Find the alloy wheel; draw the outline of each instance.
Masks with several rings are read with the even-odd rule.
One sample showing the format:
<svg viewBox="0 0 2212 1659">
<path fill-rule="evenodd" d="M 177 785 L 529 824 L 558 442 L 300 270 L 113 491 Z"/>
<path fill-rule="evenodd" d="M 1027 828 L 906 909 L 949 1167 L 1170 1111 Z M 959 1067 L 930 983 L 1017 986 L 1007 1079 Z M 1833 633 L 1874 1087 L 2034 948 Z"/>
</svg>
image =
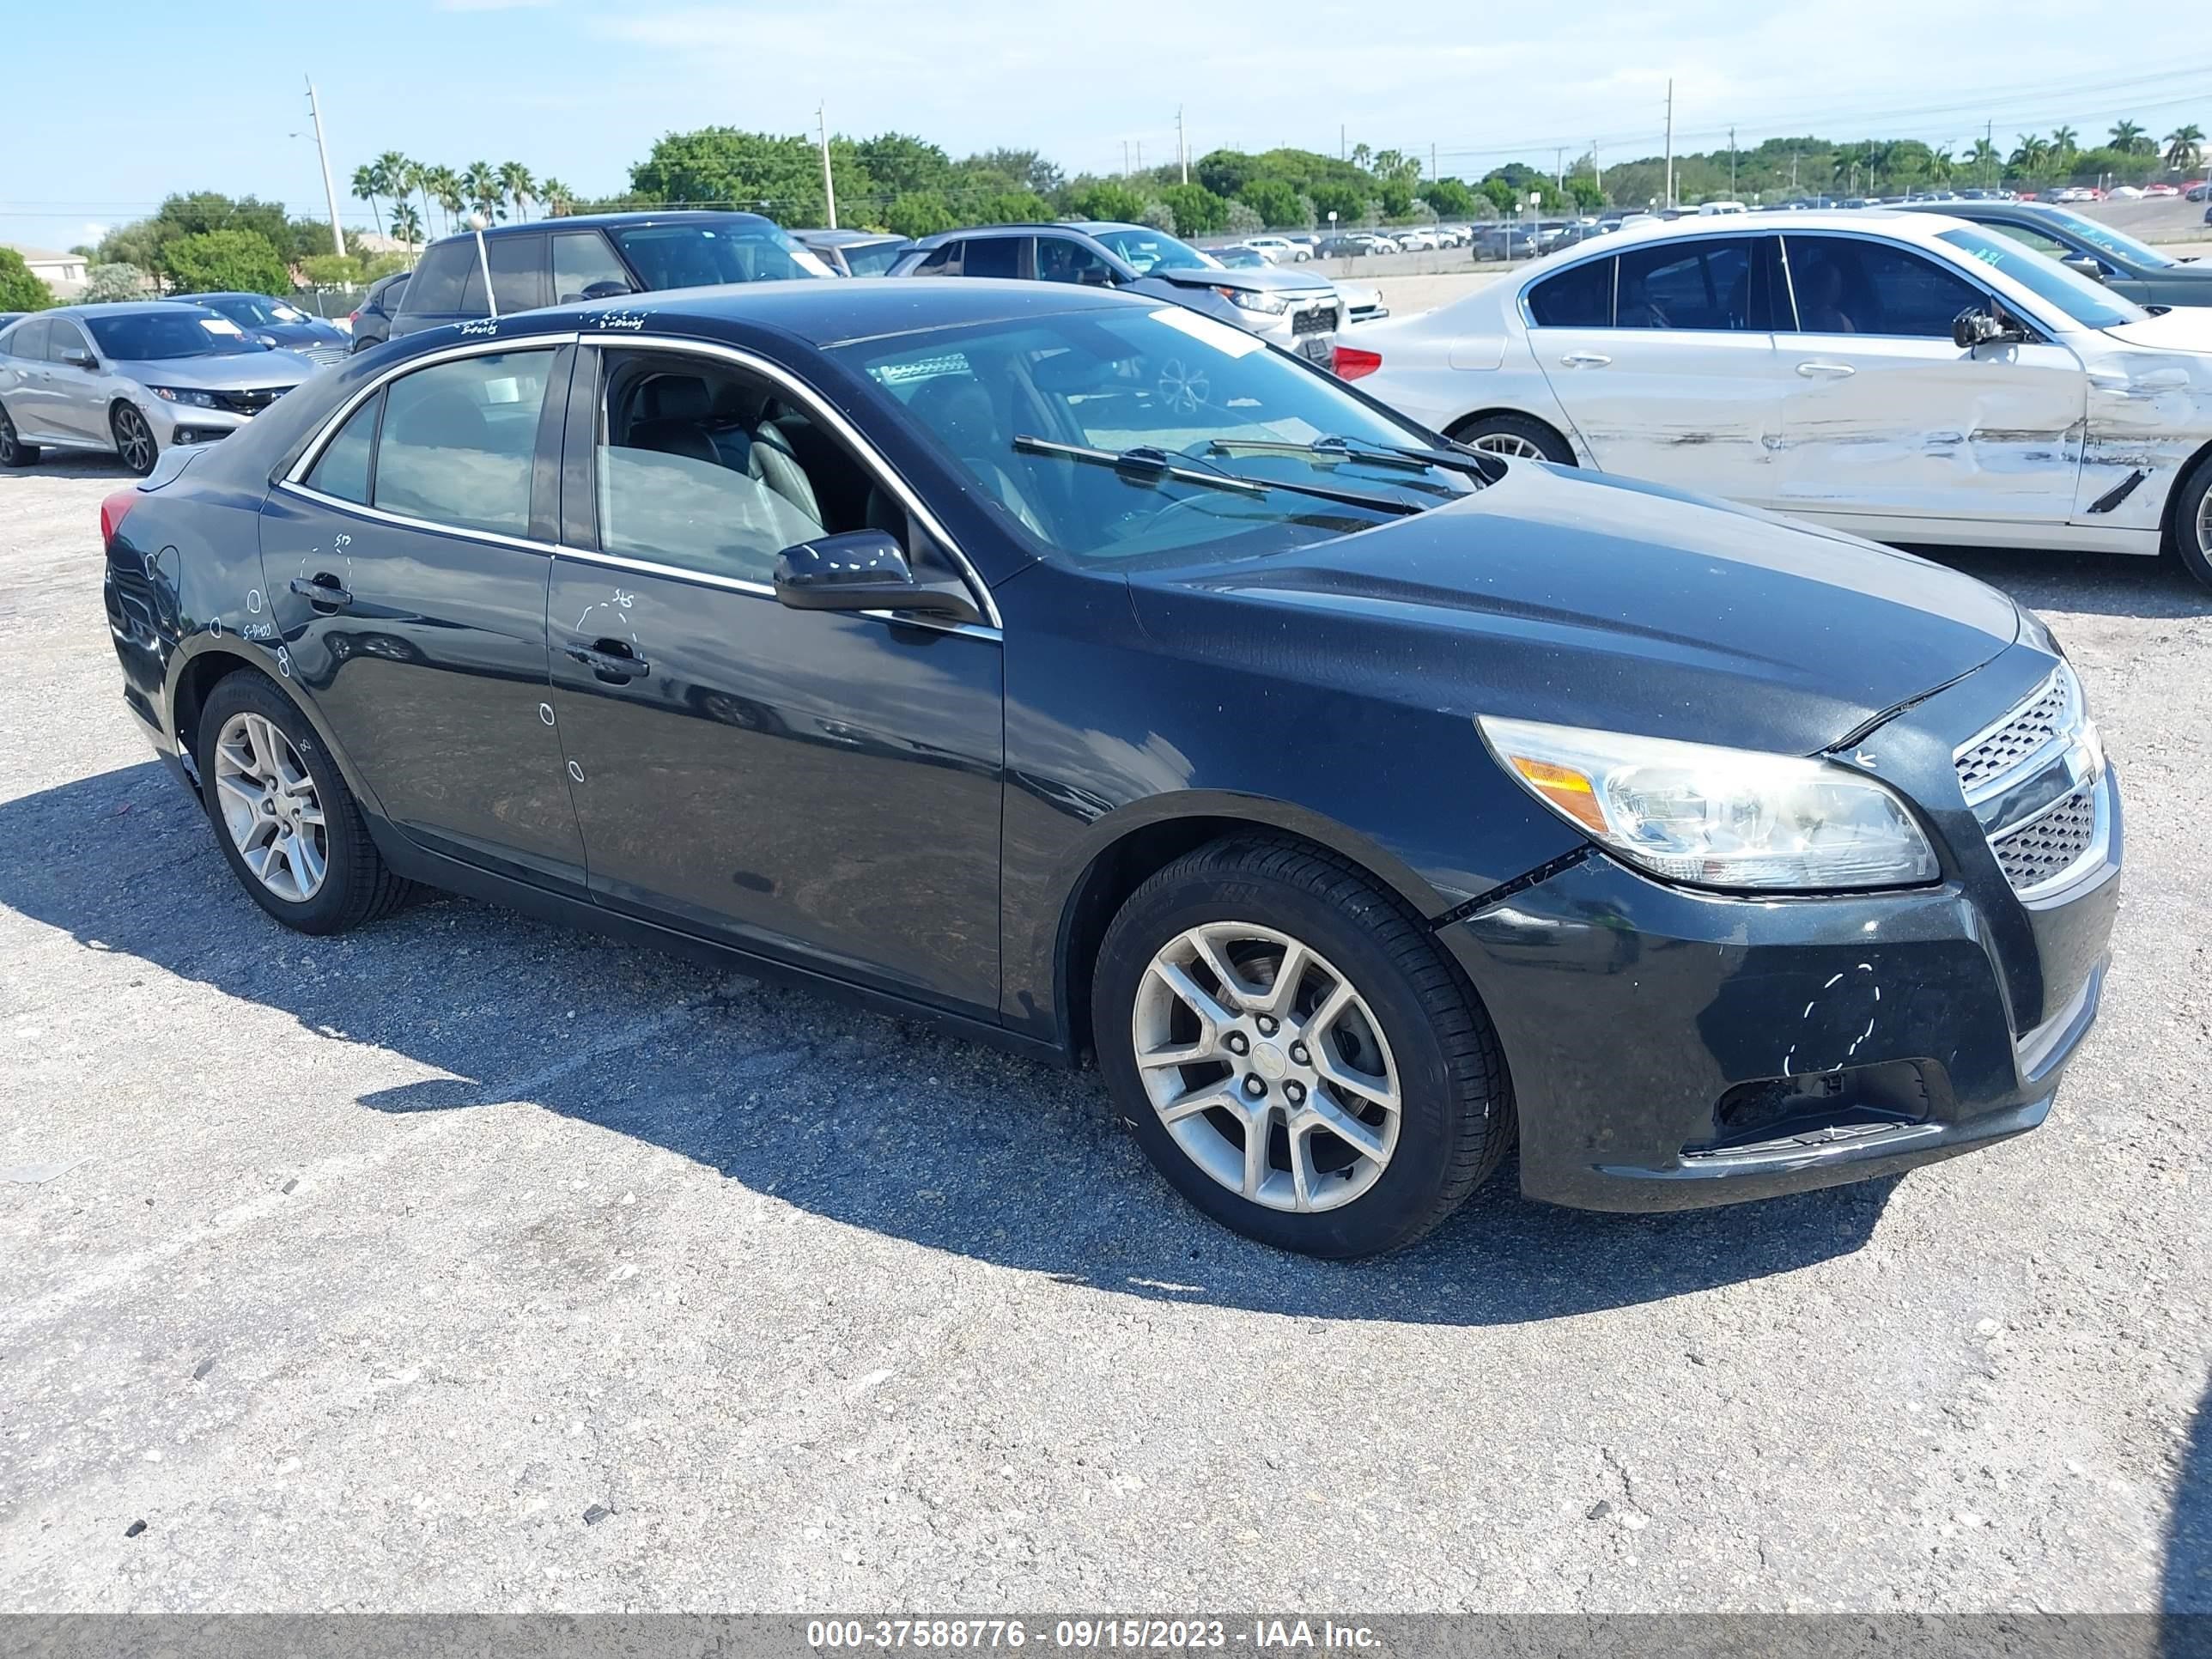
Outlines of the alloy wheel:
<svg viewBox="0 0 2212 1659">
<path fill-rule="evenodd" d="M 1370 1189 L 1387 1168 L 1399 1138 L 1402 1097 L 1396 1065 L 1370 1006 L 1347 977 L 1309 945 L 1285 933 L 1255 923 L 1207 923 L 1180 933 L 1155 953 L 1140 984 L 1132 1016 L 1134 1059 L 1147 1095 L 1176 1146 L 1217 1183 L 1267 1209 L 1300 1212 L 1327 1211 L 1353 1201 Z"/>
<path fill-rule="evenodd" d="M 321 801 L 312 777 L 289 739 L 265 716 L 244 711 L 225 723 L 216 744 L 214 772 L 216 799 L 226 827 L 246 868 L 276 896 L 291 902 L 306 902 L 321 889 L 328 871 L 329 838 Z"/>
<path fill-rule="evenodd" d="M 2201 555 L 2212 558 L 2212 489 L 2208 491 L 2199 504 L 2196 517 L 2195 531 L 2197 550 Z"/>
<path fill-rule="evenodd" d="M 1543 459 L 1543 453 L 1538 446 L 1525 436 L 1508 432 L 1496 432 L 1479 435 L 1468 441 L 1467 447 L 1479 452 L 1519 459 Z"/>
<path fill-rule="evenodd" d="M 155 462 L 156 448 L 155 440 L 143 416 L 136 410 L 125 405 L 118 409 L 113 418 L 114 434 L 117 441 L 118 455 L 127 468 L 141 475 L 150 472 Z"/>
<path fill-rule="evenodd" d="M 12 422 L 4 411 L 0 411 L 0 466 L 12 467 L 17 464 L 19 453 L 19 439 Z"/>
</svg>

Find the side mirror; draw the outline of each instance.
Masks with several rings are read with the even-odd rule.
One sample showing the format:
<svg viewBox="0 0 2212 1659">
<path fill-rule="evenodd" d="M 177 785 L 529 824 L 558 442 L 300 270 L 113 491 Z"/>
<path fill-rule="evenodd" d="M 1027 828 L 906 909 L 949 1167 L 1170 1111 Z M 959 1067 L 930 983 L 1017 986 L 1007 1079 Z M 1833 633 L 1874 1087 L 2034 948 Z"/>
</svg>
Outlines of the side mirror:
<svg viewBox="0 0 2212 1659">
<path fill-rule="evenodd" d="M 2022 332 L 1994 313 L 1971 306 L 1959 313 L 1954 319 L 1953 336 L 1955 343 L 1962 349 L 1971 350 L 1981 345 L 1994 343 L 2017 343 L 2026 338 Z"/>
<path fill-rule="evenodd" d="M 611 279 L 605 279 L 591 283 L 583 289 L 581 298 L 586 301 L 619 297 L 636 291 L 626 282 Z"/>
<path fill-rule="evenodd" d="M 917 575 L 896 539 L 885 532 L 872 529 L 829 536 L 787 548 L 777 556 L 773 583 L 777 599 L 788 608 L 817 611 L 915 611 L 969 623 L 982 619 L 965 585 L 956 579 Z"/>
<path fill-rule="evenodd" d="M 91 352 L 81 348 L 67 349 L 64 354 L 61 361 L 68 366 L 88 371 L 96 370 L 98 365 L 97 359 Z"/>
<path fill-rule="evenodd" d="M 2063 258 L 2060 263 L 2067 268 L 2091 279 L 2102 283 L 2107 279 L 2107 272 L 2101 262 L 2093 256 L 2086 254 L 2075 254 Z"/>
</svg>

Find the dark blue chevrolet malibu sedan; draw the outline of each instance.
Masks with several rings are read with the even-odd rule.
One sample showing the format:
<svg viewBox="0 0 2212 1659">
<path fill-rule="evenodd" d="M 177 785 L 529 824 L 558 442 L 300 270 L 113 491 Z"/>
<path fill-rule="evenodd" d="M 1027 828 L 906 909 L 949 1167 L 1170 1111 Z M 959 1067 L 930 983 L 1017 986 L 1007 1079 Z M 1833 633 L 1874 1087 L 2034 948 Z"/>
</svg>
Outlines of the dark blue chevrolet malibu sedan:
<svg viewBox="0 0 2212 1659">
<path fill-rule="evenodd" d="M 1287 1249 L 1350 1256 L 1407 1243 L 1465 1200 L 1517 1139 L 1526 1194 L 1578 1206 L 1652 1210 L 1757 1197 L 1900 1170 L 2033 1127 L 2097 1011 L 2122 856 L 2120 799 L 2075 674 L 2040 622 L 1990 588 L 1906 555 L 1654 488 L 1463 451 L 1250 335 L 1174 305 L 1079 287 L 972 283 L 768 283 L 512 316 L 426 331 L 318 376 L 216 449 L 181 451 L 103 507 L 106 606 L 131 710 L 207 811 L 217 845 L 251 899 L 290 927 L 324 934 L 386 917 L 421 883 L 649 941 L 713 950 L 1044 1058 L 1098 1060 L 1121 1115 L 1169 1182 L 1227 1225 Z"/>
</svg>

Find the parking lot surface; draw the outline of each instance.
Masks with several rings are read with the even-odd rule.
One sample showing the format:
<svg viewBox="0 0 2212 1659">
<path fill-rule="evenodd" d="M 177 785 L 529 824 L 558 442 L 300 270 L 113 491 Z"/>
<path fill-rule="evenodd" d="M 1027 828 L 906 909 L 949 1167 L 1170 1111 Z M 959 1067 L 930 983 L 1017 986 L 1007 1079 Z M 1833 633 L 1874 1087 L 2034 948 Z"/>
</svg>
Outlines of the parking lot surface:
<svg viewBox="0 0 2212 1659">
<path fill-rule="evenodd" d="M 95 504 L 122 475 L 90 463 L 0 477 L 0 1609 L 2212 1609 L 2212 1449 L 2206 1446 L 2212 926 L 2203 823 L 2212 641 L 2206 596 L 2161 565 L 2008 554 L 1954 560 L 2044 611 L 2079 664 L 2127 791 L 2130 874 L 2105 1014 L 2039 1133 L 1900 1181 L 1690 1216 L 1615 1218 L 1525 1206 L 1505 1176 L 1412 1254 L 1345 1267 L 1274 1255 L 1201 1222 L 1149 1173 L 1091 1074 L 1066 1074 L 713 969 L 441 899 L 342 939 L 286 933 L 237 890 L 198 810 L 152 761 L 124 710 L 101 609 Z"/>
</svg>

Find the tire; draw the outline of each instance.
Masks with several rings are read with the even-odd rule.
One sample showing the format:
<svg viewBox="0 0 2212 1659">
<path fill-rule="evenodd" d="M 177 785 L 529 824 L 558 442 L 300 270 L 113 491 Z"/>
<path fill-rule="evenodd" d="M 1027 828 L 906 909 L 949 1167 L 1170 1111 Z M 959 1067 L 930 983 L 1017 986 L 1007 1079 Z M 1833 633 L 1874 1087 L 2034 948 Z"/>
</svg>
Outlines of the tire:
<svg viewBox="0 0 2212 1659">
<path fill-rule="evenodd" d="M 2212 455 L 2199 461 L 2184 477 L 2174 497 L 2169 546 L 2175 559 L 2199 583 L 2212 588 L 2212 502 L 2208 502 L 2208 495 L 2212 495 Z"/>
<path fill-rule="evenodd" d="M 118 402 L 111 410 L 111 430 L 116 444 L 116 453 L 127 471 L 141 477 L 150 475 L 159 458 L 159 442 L 143 413 L 130 404 Z"/>
<path fill-rule="evenodd" d="M 3 408 L 0 408 L 0 468 L 20 468 L 33 465 L 39 460 L 40 453 L 39 447 L 21 441 L 11 420 Z"/>
<path fill-rule="evenodd" d="M 1577 464 L 1571 448 L 1559 433 L 1543 422 L 1517 414 L 1500 412 L 1475 416 L 1453 428 L 1449 434 L 1462 445 L 1511 458 L 1542 459 L 1569 467 Z"/>
<path fill-rule="evenodd" d="M 1515 1122 L 1509 1083 L 1491 1024 L 1420 918 L 1350 862 L 1302 842 L 1241 837 L 1202 847 L 1154 874 L 1131 896 L 1109 926 L 1099 951 L 1091 1006 L 1095 1045 L 1118 1111 L 1163 1177 L 1197 1208 L 1237 1232 L 1277 1248 L 1324 1258 L 1364 1257 L 1407 1246 L 1453 1212 L 1496 1168 L 1512 1139 Z M 1209 995 L 1229 1023 L 1212 1030 L 1162 964 L 1180 968 L 1184 983 Z M 1395 1109 L 1333 1081 L 1345 1075 L 1395 1085 Z M 1286 1000 L 1278 998 L 1284 944 L 1306 952 Z M 1191 943 L 1208 937 L 1216 956 L 1241 982 L 1240 999 Z M 1266 1153 L 1255 1176 L 1245 1126 L 1267 1125 Z M 1321 1113 L 1361 1135 L 1376 1158 L 1316 1121 Z M 1332 1017 L 1340 986 L 1350 988 L 1351 1004 Z M 1197 1055 L 1186 1066 L 1163 1054 Z"/>
<path fill-rule="evenodd" d="M 218 844 L 246 891 L 273 918 L 298 932 L 319 935 L 340 933 L 389 915 L 404 902 L 412 889 L 388 869 L 368 834 L 356 803 L 310 723 L 284 694 L 258 672 L 240 671 L 222 678 L 206 698 L 194 747 L 203 797 Z M 247 845 L 275 846 L 289 826 L 292 841 L 313 842 L 319 826 L 320 875 L 311 885 L 298 873 L 317 861 L 313 851 L 272 860 L 261 853 L 264 878 L 240 843 L 242 786 L 254 781 L 251 773 L 239 771 L 237 759 L 253 754 L 250 736 L 255 720 L 281 738 L 289 752 L 276 751 L 286 774 L 305 773 L 320 826 L 286 817 L 285 803 L 301 799 L 297 790 L 272 792 L 280 801 L 277 815 L 262 814 Z"/>
</svg>

